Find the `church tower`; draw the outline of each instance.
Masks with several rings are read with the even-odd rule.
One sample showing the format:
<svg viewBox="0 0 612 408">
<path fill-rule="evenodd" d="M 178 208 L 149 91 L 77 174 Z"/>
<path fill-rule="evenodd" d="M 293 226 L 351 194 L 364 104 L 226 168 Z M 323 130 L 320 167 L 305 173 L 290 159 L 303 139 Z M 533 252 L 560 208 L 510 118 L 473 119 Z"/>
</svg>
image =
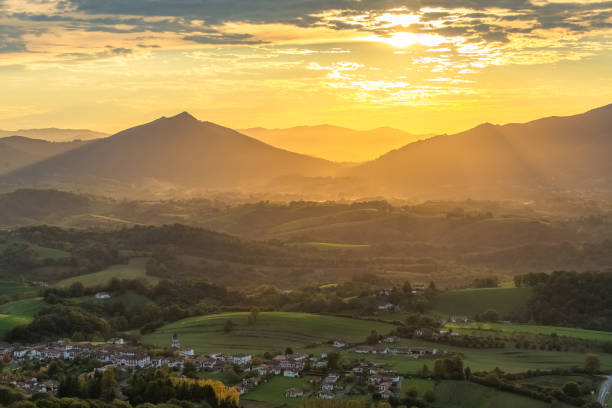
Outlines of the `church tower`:
<svg viewBox="0 0 612 408">
<path fill-rule="evenodd" d="M 177 333 L 174 333 L 172 337 L 172 340 L 171 347 L 175 349 L 180 349 L 180 342 L 179 337 Z"/>
</svg>

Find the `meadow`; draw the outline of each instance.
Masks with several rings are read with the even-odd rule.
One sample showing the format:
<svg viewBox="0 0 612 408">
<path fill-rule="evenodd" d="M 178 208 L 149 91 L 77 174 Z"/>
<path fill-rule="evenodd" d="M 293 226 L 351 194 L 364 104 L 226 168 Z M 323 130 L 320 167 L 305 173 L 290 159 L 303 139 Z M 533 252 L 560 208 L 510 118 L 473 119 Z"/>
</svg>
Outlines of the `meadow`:
<svg viewBox="0 0 612 408">
<path fill-rule="evenodd" d="M 435 391 L 436 399 L 434 406 L 448 408 L 514 408 L 518 407 L 525 408 L 549 408 L 551 404 L 519 395 L 500 391 L 477 384 L 464 381 L 442 381 L 436 385 Z M 558 407 L 569 407 L 562 404 Z"/>
<path fill-rule="evenodd" d="M 37 294 L 39 288 L 26 283 L 11 281 L 2 281 L 0 284 L 0 295 L 12 296 L 17 295 L 25 296 Z"/>
<path fill-rule="evenodd" d="M 532 293 L 532 288 L 485 288 L 481 289 L 473 289 L 455 290 L 442 293 L 434 299 L 433 304 L 432 313 L 441 316 L 447 317 L 451 315 L 464 315 L 472 317 L 478 313 L 482 313 L 490 309 L 495 309 L 502 316 L 515 312 L 525 305 L 529 299 Z"/>
<path fill-rule="evenodd" d="M 517 333 L 539 335 L 549 335 L 554 334 L 561 336 L 603 342 L 607 342 L 612 341 L 612 332 L 608 332 L 564 327 L 523 324 L 501 323 L 467 322 L 469 323 L 447 323 L 445 327 L 450 328 L 461 333 L 480 332 L 491 332 L 492 335 L 494 332 L 503 333 Z"/>
<path fill-rule="evenodd" d="M 127 265 L 115 265 L 101 271 L 89 274 L 81 275 L 62 280 L 56 283 L 55 286 L 62 287 L 67 287 L 76 282 L 81 282 L 85 287 L 104 285 L 110 282 L 113 278 L 124 279 L 144 279 L 154 284 L 158 282 L 158 278 L 147 275 L 145 268 L 144 261 L 140 260 L 136 260 Z"/>
<path fill-rule="evenodd" d="M 252 391 L 244 395 L 241 399 L 249 401 L 254 401 L 267 403 L 276 406 L 288 405 L 289 406 L 299 406 L 302 401 L 302 398 L 286 398 L 284 394 L 287 389 L 292 388 L 301 388 L 306 393 L 310 392 L 312 387 L 305 378 L 292 378 L 281 376 L 275 376 Z"/>
<path fill-rule="evenodd" d="M 286 347 L 310 353 L 316 353 L 332 349 L 330 341 L 341 338 L 349 342 L 363 342 L 372 329 L 385 334 L 395 329 L 391 324 L 340 317 L 308 314 L 304 313 L 266 312 L 260 314 L 256 323 L 249 325 L 247 321 L 248 313 L 227 313 L 201 316 L 184 319 L 164 326 L 152 333 L 143 337 L 143 342 L 161 347 L 168 345 L 173 333 L 179 333 L 183 346 L 193 348 L 199 352 L 215 352 L 260 354 L 265 352 L 284 351 Z M 229 333 L 224 332 L 224 325 L 228 320 L 233 322 L 236 327 Z"/>
<path fill-rule="evenodd" d="M 46 306 L 46 304 L 42 298 L 30 298 L 7 303 L 0 306 L 0 338 L 4 337 L 7 332 L 15 327 L 27 324 L 31 322 L 35 314 Z"/>
</svg>

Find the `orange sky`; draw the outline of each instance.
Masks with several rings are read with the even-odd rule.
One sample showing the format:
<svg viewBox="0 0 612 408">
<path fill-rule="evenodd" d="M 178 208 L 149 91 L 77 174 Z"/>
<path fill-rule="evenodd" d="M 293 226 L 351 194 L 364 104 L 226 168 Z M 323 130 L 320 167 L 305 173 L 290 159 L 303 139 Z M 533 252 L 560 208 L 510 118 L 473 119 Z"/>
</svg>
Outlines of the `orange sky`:
<svg viewBox="0 0 612 408">
<path fill-rule="evenodd" d="M 41 2 L 36 0 L 0 0 L 0 75 L 3 96 L 0 100 L 0 129 L 58 126 L 113 132 L 129 126 L 187 110 L 199 118 L 235 128 L 262 126 L 273 128 L 325 123 L 361 129 L 390 126 L 414 133 L 453 133 L 486 121 L 497 123 L 525 121 L 544 116 L 572 114 L 612 102 L 612 4 L 598 1 L 450 0 L 397 1 L 369 0 L 302 1 L 286 0 L 281 8 L 274 0 L 227 0 L 222 2 L 198 0 L 107 0 L 74 0 Z"/>
</svg>

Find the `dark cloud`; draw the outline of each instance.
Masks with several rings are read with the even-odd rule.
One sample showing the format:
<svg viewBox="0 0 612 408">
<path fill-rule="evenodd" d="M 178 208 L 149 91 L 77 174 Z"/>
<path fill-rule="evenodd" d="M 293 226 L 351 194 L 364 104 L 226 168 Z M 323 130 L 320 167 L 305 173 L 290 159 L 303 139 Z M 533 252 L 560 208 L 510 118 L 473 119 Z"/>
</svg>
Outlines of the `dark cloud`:
<svg viewBox="0 0 612 408">
<path fill-rule="evenodd" d="M 230 45 L 240 45 L 238 44 L 249 45 L 261 44 L 264 42 L 257 40 L 253 40 L 251 35 L 247 34 L 215 34 L 213 35 L 194 35 L 184 36 L 183 39 L 187 41 L 190 41 L 202 44 Z"/>
<path fill-rule="evenodd" d="M 27 51 L 26 43 L 22 39 L 21 37 L 23 33 L 21 29 L 13 26 L 4 25 L 0 25 L 0 54 L 4 53 L 8 53 L 23 52 Z"/>
</svg>

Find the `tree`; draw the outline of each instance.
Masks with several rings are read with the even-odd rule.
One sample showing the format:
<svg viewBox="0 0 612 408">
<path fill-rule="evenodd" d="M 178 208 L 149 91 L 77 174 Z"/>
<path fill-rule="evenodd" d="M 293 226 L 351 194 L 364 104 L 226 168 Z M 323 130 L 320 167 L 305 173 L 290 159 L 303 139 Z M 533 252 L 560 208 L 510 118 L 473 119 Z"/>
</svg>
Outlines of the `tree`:
<svg viewBox="0 0 612 408">
<path fill-rule="evenodd" d="M 481 319 L 486 322 L 495 322 L 499 321 L 499 313 L 494 309 L 490 309 L 488 310 L 482 314 Z"/>
<path fill-rule="evenodd" d="M 464 373 L 466 379 L 469 380 L 471 376 L 472 372 L 471 373 L 471 369 L 469 366 L 465 368 Z"/>
<path fill-rule="evenodd" d="M 403 290 L 404 294 L 411 296 L 412 294 L 412 287 L 409 281 L 405 281 L 402 287 L 402 292 Z"/>
<path fill-rule="evenodd" d="M 197 378 L 197 369 L 194 363 L 190 361 L 187 361 L 184 366 L 183 370 L 183 374 L 185 377 L 192 378 Z"/>
<path fill-rule="evenodd" d="M 329 352 L 327 356 L 327 365 L 328 369 L 333 370 L 337 369 L 339 365 L 340 359 L 340 354 L 337 352 Z"/>
<path fill-rule="evenodd" d="M 421 371 L 421 376 L 427 378 L 431 376 L 431 372 L 427 364 L 424 364 Z"/>
<path fill-rule="evenodd" d="M 373 345 L 378 343 L 380 339 L 380 337 L 379 333 L 375 330 L 371 330 L 370 334 L 368 335 L 366 339 L 366 343 L 370 345 Z"/>
<path fill-rule="evenodd" d="M 600 371 L 600 360 L 598 356 L 593 354 L 590 354 L 586 356 L 585 363 L 585 371 L 590 374 L 592 374 L 596 373 Z"/>
<path fill-rule="evenodd" d="M 259 309 L 256 307 L 255 307 L 250 310 L 250 313 L 248 317 L 248 324 L 254 324 L 257 322 L 259 315 Z"/>
<path fill-rule="evenodd" d="M 434 394 L 433 390 L 427 390 L 424 394 L 424 398 L 427 402 L 431 403 L 435 401 L 436 400 L 435 393 Z"/>
<path fill-rule="evenodd" d="M 224 332 L 226 333 L 230 333 L 232 332 L 234 328 L 234 324 L 231 320 L 227 320 L 224 325 Z"/>
<path fill-rule="evenodd" d="M 294 354 L 294 352 L 292 348 L 291 347 L 287 347 L 285 350 L 285 355 L 289 355 Z"/>
<path fill-rule="evenodd" d="M 84 292 L 84 285 L 80 282 L 75 282 L 69 286 L 68 291 L 68 296 L 71 297 L 79 297 L 83 296 Z"/>
<path fill-rule="evenodd" d="M 571 397 L 575 398 L 580 397 L 581 394 L 579 385 L 575 382 L 571 381 L 563 385 L 562 389 L 563 393 Z"/>
</svg>

